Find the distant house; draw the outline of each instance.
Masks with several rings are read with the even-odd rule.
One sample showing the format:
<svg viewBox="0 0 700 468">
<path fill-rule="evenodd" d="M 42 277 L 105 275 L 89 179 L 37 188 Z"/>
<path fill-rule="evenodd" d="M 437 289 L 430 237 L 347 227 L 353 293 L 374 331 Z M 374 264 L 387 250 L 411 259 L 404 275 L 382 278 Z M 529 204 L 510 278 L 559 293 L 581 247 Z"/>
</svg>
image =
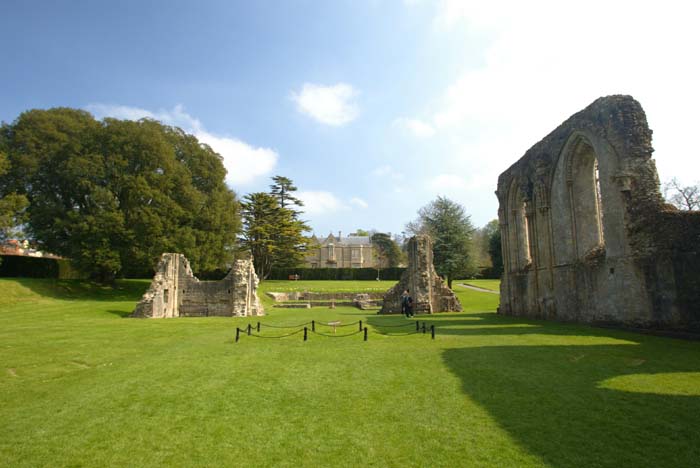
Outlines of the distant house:
<svg viewBox="0 0 700 468">
<path fill-rule="evenodd" d="M 373 247 L 369 236 L 361 236 L 353 234 L 343 238 L 340 231 L 337 236 L 330 234 L 324 239 L 320 240 L 314 235 L 312 239 L 316 245 L 316 248 L 311 249 L 306 258 L 306 267 L 313 268 L 365 268 L 374 267 L 376 262 L 373 253 Z"/>
<path fill-rule="evenodd" d="M 0 245 L 0 255 L 25 256 L 55 258 L 61 258 L 61 257 L 40 251 L 33 247 L 27 239 L 22 241 L 15 239 L 9 239 Z"/>
</svg>

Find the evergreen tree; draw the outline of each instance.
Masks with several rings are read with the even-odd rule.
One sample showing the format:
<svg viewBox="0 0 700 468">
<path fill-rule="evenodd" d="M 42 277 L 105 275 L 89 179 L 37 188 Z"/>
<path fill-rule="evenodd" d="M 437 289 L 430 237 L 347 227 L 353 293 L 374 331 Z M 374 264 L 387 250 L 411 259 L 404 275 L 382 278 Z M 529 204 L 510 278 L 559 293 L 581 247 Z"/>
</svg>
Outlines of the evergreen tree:
<svg viewBox="0 0 700 468">
<path fill-rule="evenodd" d="M 270 194 L 277 198 L 281 211 L 278 215 L 277 228 L 275 235 L 276 254 L 273 259 L 273 268 L 293 268 L 303 264 L 305 256 L 312 241 L 306 237 L 305 233 L 311 230 L 307 223 L 299 219 L 299 215 L 304 212 L 293 209 L 293 207 L 303 207 L 303 202 L 291 194 L 297 190 L 291 179 L 279 175 L 272 178 L 272 182 Z"/>
<path fill-rule="evenodd" d="M 270 185 L 270 193 L 277 198 L 281 207 L 286 208 L 291 205 L 299 207 L 303 207 L 303 202 L 291 194 L 299 189 L 293 184 L 292 180 L 286 177 L 280 175 L 272 177 L 274 183 Z"/>
<path fill-rule="evenodd" d="M 493 276 L 497 277 L 501 277 L 504 269 L 503 262 L 502 254 L 501 233 L 499 228 L 493 232 L 489 238 L 489 253 L 492 262 L 492 266 Z"/>
<path fill-rule="evenodd" d="M 266 279 L 269 275 L 272 268 L 293 268 L 302 264 L 311 241 L 304 234 L 311 230 L 304 221 L 298 219 L 300 212 L 293 210 L 290 206 L 302 206 L 302 202 L 290 194 L 297 190 L 290 179 L 280 176 L 274 176 L 270 193 L 259 192 L 247 195 L 242 203 L 244 228 L 241 244 L 252 253 L 256 272 L 261 279 Z"/>
<path fill-rule="evenodd" d="M 256 192 L 245 196 L 241 204 L 243 224 L 243 234 L 241 240 L 241 245 L 252 254 L 255 272 L 262 281 L 268 277 L 272 268 L 277 250 L 276 240 L 278 228 L 278 222 L 282 213 L 278 200 L 275 196 L 262 192 Z"/>
<path fill-rule="evenodd" d="M 432 237 L 433 243 L 433 260 L 437 273 L 446 278 L 451 289 L 453 279 L 459 276 L 472 276 L 475 272 L 471 251 L 472 236 L 474 229 L 469 217 L 462 206 L 447 198 L 439 196 L 438 198 L 419 210 L 419 216 L 417 220 L 407 225 L 407 231 L 417 234 L 426 233 Z"/>
</svg>

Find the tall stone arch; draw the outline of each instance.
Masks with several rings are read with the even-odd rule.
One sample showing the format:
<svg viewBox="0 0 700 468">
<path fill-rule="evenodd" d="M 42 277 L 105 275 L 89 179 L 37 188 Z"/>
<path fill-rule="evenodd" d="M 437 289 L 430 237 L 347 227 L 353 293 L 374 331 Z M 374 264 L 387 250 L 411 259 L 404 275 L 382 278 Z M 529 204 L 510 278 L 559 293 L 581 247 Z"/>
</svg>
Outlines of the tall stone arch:
<svg viewBox="0 0 700 468">
<path fill-rule="evenodd" d="M 528 151 L 499 177 L 497 193 L 504 251 L 508 256 L 511 267 L 505 269 L 502 280 L 500 313 L 596 323 L 600 322 L 652 327 L 700 328 L 700 317 L 696 305 L 700 297 L 700 213 L 681 213 L 668 208 L 662 201 L 654 162 L 652 158 L 651 133 L 642 107 L 631 96 L 610 96 L 597 100 L 585 109 L 572 116 Z M 523 231 L 528 237 L 517 237 Z"/>
</svg>

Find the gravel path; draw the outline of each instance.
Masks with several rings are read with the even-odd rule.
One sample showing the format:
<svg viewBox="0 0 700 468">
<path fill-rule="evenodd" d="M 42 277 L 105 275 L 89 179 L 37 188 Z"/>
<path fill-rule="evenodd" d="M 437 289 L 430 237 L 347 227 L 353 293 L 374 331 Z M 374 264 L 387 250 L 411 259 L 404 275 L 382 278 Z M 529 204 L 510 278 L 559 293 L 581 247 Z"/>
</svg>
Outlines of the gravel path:
<svg viewBox="0 0 700 468">
<path fill-rule="evenodd" d="M 497 291 L 495 291 L 484 288 L 479 287 L 466 284 L 462 283 L 458 283 L 458 285 L 469 289 L 481 292 L 484 292 L 496 294 L 501 294 Z"/>
</svg>

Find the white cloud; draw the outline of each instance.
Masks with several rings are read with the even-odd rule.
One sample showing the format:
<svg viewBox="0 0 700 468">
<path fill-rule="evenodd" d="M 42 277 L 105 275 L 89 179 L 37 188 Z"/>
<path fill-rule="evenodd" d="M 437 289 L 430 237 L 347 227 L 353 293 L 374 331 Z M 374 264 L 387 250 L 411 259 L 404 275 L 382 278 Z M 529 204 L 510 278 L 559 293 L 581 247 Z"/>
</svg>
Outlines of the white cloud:
<svg viewBox="0 0 700 468">
<path fill-rule="evenodd" d="M 464 189 L 466 186 L 465 180 L 461 177 L 453 174 L 441 174 L 428 179 L 426 184 L 429 189 L 435 191 L 444 193 L 440 191 L 459 189 Z"/>
<path fill-rule="evenodd" d="M 327 86 L 309 83 L 305 83 L 300 91 L 291 93 L 291 99 L 296 103 L 298 111 L 311 117 L 321 123 L 333 126 L 342 126 L 356 119 L 359 114 L 359 108 L 355 100 L 359 92 L 349 84 L 343 83 Z"/>
<path fill-rule="evenodd" d="M 688 58 L 697 55 L 697 46 L 700 42 L 700 30 L 695 24 L 697 16 L 694 3 L 677 0 L 655 2 L 591 0 L 573 13 L 569 3 L 549 0 L 505 1 L 442 0 L 436 3 L 434 25 L 450 39 L 459 31 L 485 42 L 482 56 L 475 67 L 473 56 L 464 56 L 463 63 L 472 65 L 448 86 L 437 100 L 428 101 L 430 119 L 435 130 L 449 135 L 447 154 L 458 149 L 455 145 L 473 144 L 481 153 L 471 155 L 479 158 L 494 157 L 500 172 L 506 169 L 532 146 L 572 114 L 582 109 L 599 97 L 612 94 L 631 94 L 643 105 L 654 134 L 655 159 L 662 181 L 673 176 L 700 173 L 700 159 L 687 158 L 688 149 L 694 146 L 695 109 L 700 108 L 700 93 L 696 90 L 700 77 L 700 62 Z"/>
<path fill-rule="evenodd" d="M 402 128 L 408 131 L 418 138 L 429 138 L 435 135 L 435 128 L 430 124 L 418 119 L 403 118 L 399 118 L 393 121 L 394 127 Z"/>
<path fill-rule="evenodd" d="M 117 105 L 97 104 L 91 104 L 85 107 L 98 118 L 110 117 L 122 119 L 135 120 L 146 118 L 158 120 L 168 125 L 177 126 L 197 137 L 199 141 L 208 145 L 223 158 L 223 164 L 227 171 L 226 182 L 233 187 L 249 184 L 259 177 L 271 174 L 279 157 L 278 153 L 272 149 L 261 147 L 255 147 L 235 138 L 213 134 L 207 131 L 200 121 L 187 113 L 182 105 L 177 105 L 171 110 L 161 110 L 154 112 L 141 108 Z"/>
<path fill-rule="evenodd" d="M 304 204 L 303 210 L 306 214 L 313 215 L 318 215 L 327 214 L 347 209 L 347 206 L 342 203 L 333 193 L 326 191 L 297 191 L 297 197 L 301 199 Z"/>
<path fill-rule="evenodd" d="M 382 165 L 372 170 L 369 174 L 375 177 L 380 177 L 389 178 L 393 180 L 401 180 L 406 176 L 402 173 L 397 171 L 390 165 Z"/>
<path fill-rule="evenodd" d="M 358 197 L 353 197 L 349 200 L 350 204 L 359 208 L 365 209 L 369 206 L 367 202 L 364 200 Z"/>
</svg>

